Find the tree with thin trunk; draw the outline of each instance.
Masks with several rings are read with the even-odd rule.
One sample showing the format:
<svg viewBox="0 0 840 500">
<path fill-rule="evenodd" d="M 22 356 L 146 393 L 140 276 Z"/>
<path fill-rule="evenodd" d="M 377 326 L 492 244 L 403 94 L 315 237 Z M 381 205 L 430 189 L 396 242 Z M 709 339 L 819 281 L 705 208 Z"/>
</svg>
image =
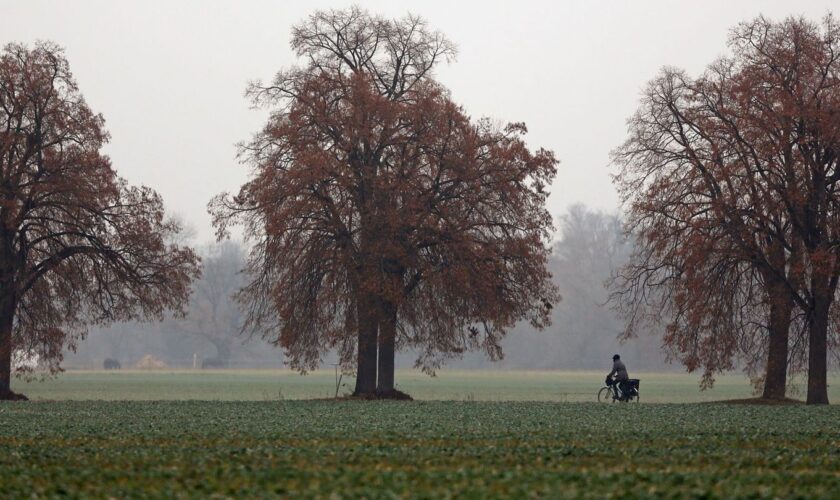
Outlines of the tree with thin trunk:
<svg viewBox="0 0 840 500">
<path fill-rule="evenodd" d="M 188 298 L 190 281 L 198 274 L 198 258 L 191 249 L 170 243 L 181 228 L 165 216 L 162 200 L 151 188 L 131 186 L 117 175 L 108 158 L 99 151 L 108 140 L 103 118 L 91 111 L 80 94 L 61 49 L 50 43 L 39 43 L 32 48 L 16 44 L 7 45 L 0 56 L 0 399 L 17 397 L 10 389 L 12 353 L 39 357 L 51 371 L 58 370 L 64 347 L 73 348 L 89 325 L 144 318 L 160 318 L 166 309 L 181 310 Z"/>
<path fill-rule="evenodd" d="M 708 374 L 732 367 L 731 361 L 739 346 L 755 347 L 755 336 L 767 336 L 764 397 L 783 398 L 791 345 L 799 341 L 789 336 L 794 306 L 802 310 L 808 329 L 808 403 L 827 403 L 825 379 L 828 320 L 838 277 L 836 186 L 838 179 L 838 77 L 838 24 L 828 15 L 821 28 L 800 18 L 776 23 L 760 18 L 734 28 L 729 42 L 734 54 L 711 65 L 701 77 L 693 80 L 679 70 L 667 69 L 649 85 L 639 110 L 630 121 L 630 138 L 613 156 L 622 168 L 615 179 L 630 207 L 630 229 L 638 232 L 640 245 L 632 262 L 619 277 L 617 294 L 625 300 L 625 311 L 635 311 L 650 296 L 657 297 L 671 322 L 666 342 L 681 351 L 690 370 L 703 359 Z"/>
<path fill-rule="evenodd" d="M 543 206 L 556 161 L 550 152 L 529 153 L 521 138 L 525 126 L 514 125 L 500 131 L 488 122 L 473 124 L 433 78 L 434 65 L 455 55 L 453 45 L 415 16 L 387 21 L 354 7 L 344 11 L 319 11 L 293 30 L 292 45 L 306 65 L 280 72 L 270 85 L 253 84 L 248 91 L 255 104 L 273 110 L 267 126 L 242 148 L 242 156 L 255 173 L 236 196 L 220 195 L 210 205 L 221 237 L 231 223 L 242 222 L 253 245 L 248 265 L 250 280 L 239 295 L 247 310 L 246 329 L 261 332 L 285 349 L 292 366 L 304 371 L 316 367 L 327 350 L 337 349 L 345 369 L 356 365 L 356 395 L 393 394 L 394 353 L 399 343 L 428 346 L 430 353 L 455 353 L 476 345 L 481 332 L 495 340 L 514 321 L 530 314 L 535 323 L 544 322 L 553 291 L 545 267 L 547 235 L 551 222 Z M 490 339 L 485 344 L 495 349 L 498 343 Z"/>
<path fill-rule="evenodd" d="M 210 365 L 214 367 L 228 367 L 233 353 L 233 348 L 242 329 L 244 316 L 234 297 L 236 293 L 245 283 L 245 278 L 242 272 L 246 261 L 246 252 L 240 243 L 229 241 L 207 245 L 201 253 L 201 276 L 193 282 L 189 305 L 185 316 L 172 318 L 170 325 L 175 331 L 203 339 L 212 344 L 216 352 L 215 357 L 204 360 L 203 365 Z"/>
<path fill-rule="evenodd" d="M 613 283 L 613 297 L 628 316 L 628 326 L 624 336 L 632 336 L 641 325 L 662 320 L 667 322 L 665 346 L 692 371 L 700 367 L 704 369 L 703 386 L 711 385 L 715 372 L 732 369 L 738 357 L 749 354 L 740 351 L 743 340 L 761 334 L 762 328 L 787 335 L 789 323 L 769 324 L 777 315 L 768 315 L 771 293 L 764 289 L 762 278 L 776 274 L 760 272 L 762 264 L 771 262 L 771 233 L 776 230 L 786 231 L 787 227 L 764 217 L 746 217 L 768 211 L 760 199 L 751 199 L 752 204 L 745 203 L 741 183 L 725 182 L 733 178 L 743 182 L 747 175 L 731 175 L 743 167 L 735 153 L 716 154 L 728 139 L 715 119 L 718 110 L 709 108 L 729 97 L 713 93 L 724 86 L 704 83 L 722 74 L 714 68 L 696 82 L 679 71 L 668 68 L 647 87 L 640 109 L 630 120 L 631 137 L 614 154 L 614 159 L 622 168 L 615 180 L 623 199 L 629 204 L 628 229 L 634 236 L 636 249 L 630 261 L 617 275 Z M 766 378 L 766 392 L 784 391 L 784 382 L 779 387 L 772 376 Z M 788 262 L 782 259 L 773 270 L 783 273 Z"/>
</svg>

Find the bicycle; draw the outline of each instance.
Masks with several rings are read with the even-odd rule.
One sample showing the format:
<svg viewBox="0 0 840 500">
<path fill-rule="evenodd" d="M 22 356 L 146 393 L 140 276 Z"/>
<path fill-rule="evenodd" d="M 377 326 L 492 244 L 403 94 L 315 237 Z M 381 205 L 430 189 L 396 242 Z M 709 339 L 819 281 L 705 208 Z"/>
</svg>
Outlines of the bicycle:
<svg viewBox="0 0 840 500">
<path fill-rule="evenodd" d="M 626 383 L 627 387 L 629 387 L 629 393 L 626 398 L 623 395 L 616 380 L 609 377 L 605 382 L 606 386 L 600 389 L 597 396 L 599 402 L 617 402 L 615 401 L 627 402 L 635 400 L 636 402 L 640 402 L 640 393 L 639 391 L 640 379 L 628 379 Z"/>
</svg>

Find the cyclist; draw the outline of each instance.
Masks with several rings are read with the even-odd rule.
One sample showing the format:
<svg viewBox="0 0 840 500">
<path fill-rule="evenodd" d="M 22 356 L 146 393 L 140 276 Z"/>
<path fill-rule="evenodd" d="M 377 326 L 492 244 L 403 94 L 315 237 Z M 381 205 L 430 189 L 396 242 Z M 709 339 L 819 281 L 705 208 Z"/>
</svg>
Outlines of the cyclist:
<svg viewBox="0 0 840 500">
<path fill-rule="evenodd" d="M 611 372 L 607 376 L 608 380 L 613 377 L 617 384 L 621 397 L 620 395 L 621 400 L 626 400 L 629 393 L 629 389 L 626 384 L 629 378 L 626 367 L 620 358 L 620 354 L 615 354 L 613 357 L 613 364 Z"/>
</svg>

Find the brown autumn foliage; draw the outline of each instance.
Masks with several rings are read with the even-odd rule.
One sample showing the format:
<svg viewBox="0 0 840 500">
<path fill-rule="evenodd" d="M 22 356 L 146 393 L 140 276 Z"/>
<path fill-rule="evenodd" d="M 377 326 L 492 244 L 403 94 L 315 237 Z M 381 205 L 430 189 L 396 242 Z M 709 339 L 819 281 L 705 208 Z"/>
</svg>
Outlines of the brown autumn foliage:
<svg viewBox="0 0 840 500">
<path fill-rule="evenodd" d="M 630 138 L 613 155 L 621 170 L 614 179 L 629 207 L 629 228 L 641 236 L 633 260 L 617 278 L 615 295 L 630 318 L 629 335 L 639 322 L 662 315 L 669 323 L 665 341 L 690 370 L 703 367 L 707 383 L 715 372 L 732 368 L 738 357 L 754 369 L 758 360 L 764 358 L 764 397 L 784 398 L 787 368 L 799 368 L 807 351 L 808 403 L 827 403 L 826 376 L 830 312 L 840 275 L 840 223 L 838 210 L 840 179 L 840 26 L 830 15 L 819 25 L 794 17 L 778 23 L 762 18 L 736 26 L 729 39 L 732 56 L 718 60 L 694 80 L 678 69 L 668 68 L 648 86 L 638 112 L 629 120 Z M 804 339 L 794 327 L 801 323 L 807 333 Z"/>
<path fill-rule="evenodd" d="M 191 249 L 168 242 L 179 230 L 178 225 L 165 219 L 161 197 L 149 188 L 131 186 L 118 176 L 100 149 L 108 140 L 103 118 L 91 111 L 80 94 L 61 49 L 50 43 L 38 43 L 32 48 L 16 44 L 7 45 L 0 56 L 0 258 L 0 398 L 16 397 L 10 390 L 12 354 L 38 358 L 52 371 L 58 370 L 63 348 L 72 347 L 85 333 L 88 325 L 142 318 L 160 318 L 165 309 L 180 309 L 188 297 L 190 280 L 197 274 L 197 258 Z"/>
<path fill-rule="evenodd" d="M 556 161 L 549 151 L 530 152 L 523 141 L 525 125 L 513 124 L 500 129 L 486 121 L 472 122 L 433 78 L 434 65 L 455 55 L 451 42 L 415 17 L 387 21 L 354 7 L 344 11 L 319 11 L 293 30 L 292 45 L 305 65 L 280 72 L 270 85 L 255 83 L 248 91 L 255 104 L 273 111 L 264 129 L 242 148 L 242 158 L 253 168 L 253 177 L 236 196 L 221 195 L 210 204 L 221 237 L 231 223 L 243 223 L 254 246 L 247 266 L 252 280 L 239 295 L 248 312 L 246 328 L 262 334 L 285 349 L 292 366 L 303 371 L 316 367 L 326 350 L 337 349 L 346 368 L 357 366 L 356 395 L 394 393 L 394 351 L 404 345 L 422 350 L 418 365 L 432 371 L 442 359 L 478 347 L 499 358 L 499 340 L 514 322 L 526 318 L 543 327 L 556 294 L 545 265 L 551 219 L 544 206 Z"/>
</svg>

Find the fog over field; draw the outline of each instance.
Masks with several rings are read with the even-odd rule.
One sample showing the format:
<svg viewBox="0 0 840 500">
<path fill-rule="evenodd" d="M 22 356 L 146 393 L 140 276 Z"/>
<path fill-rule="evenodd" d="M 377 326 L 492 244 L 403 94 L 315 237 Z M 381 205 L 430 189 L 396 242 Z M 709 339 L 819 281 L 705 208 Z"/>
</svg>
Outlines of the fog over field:
<svg viewBox="0 0 840 500">
<path fill-rule="evenodd" d="M 493 364 L 482 354 L 469 354 L 447 366 L 471 368 L 607 369 L 613 352 L 621 352 L 635 370 L 681 369 L 665 363 L 659 347 L 660 331 L 647 332 L 623 345 L 616 339 L 624 323 L 607 305 L 606 279 L 629 255 L 630 245 L 620 237 L 620 201 L 610 181 L 609 152 L 626 138 L 625 120 L 637 107 L 641 88 L 663 66 L 678 65 L 694 75 L 723 53 L 729 28 L 759 12 L 773 19 L 795 14 L 818 20 L 836 3 L 829 1 L 672 2 L 666 1 L 523 2 L 483 1 L 479 10 L 469 2 L 367 1 L 358 5 L 389 18 L 414 12 L 451 38 L 458 48 L 457 62 L 439 67 L 437 75 L 470 114 L 527 123 L 529 145 L 553 150 L 561 162 L 548 202 L 557 229 L 550 268 L 563 299 L 554 310 L 552 326 L 542 333 L 520 324 L 503 343 L 506 358 Z M 188 225 L 190 240 L 208 256 L 219 254 L 206 206 L 212 196 L 239 188 L 249 171 L 236 160 L 236 143 L 248 139 L 265 122 L 265 111 L 251 109 L 242 94 L 249 80 L 269 80 L 278 69 L 296 63 L 289 45 L 290 27 L 318 9 L 344 7 L 329 1 L 297 2 L 142 1 L 4 2 L 0 25 L 0 43 L 52 40 L 63 46 L 89 106 L 104 116 L 112 140 L 105 148 L 118 172 L 132 183 L 146 184 L 161 193 L 169 211 Z M 106 329 L 95 329 L 66 358 L 65 367 L 100 367 L 106 357 L 132 366 L 148 354 L 170 366 L 188 367 L 224 357 L 230 367 L 281 366 L 282 352 L 259 340 L 230 336 L 242 323 L 228 297 L 236 288 L 236 266 L 243 263 L 240 247 L 220 262 L 223 285 L 203 283 L 215 296 L 196 294 L 186 320 L 168 319 L 160 324 L 119 324 Z M 211 319 L 207 310 L 212 301 L 222 301 L 224 310 Z M 398 367 L 411 367 L 415 354 L 405 353 L 398 357 Z"/>
<path fill-rule="evenodd" d="M 582 205 L 573 205 L 559 220 L 560 234 L 548 266 L 563 298 L 554 309 L 552 326 L 541 332 L 524 323 L 519 324 L 503 343 L 505 355 L 501 361 L 490 361 L 483 353 L 466 353 L 462 359 L 450 359 L 446 366 L 453 368 L 553 369 L 564 370 L 609 368 L 613 353 L 621 352 L 634 369 L 650 371 L 681 369 L 664 362 L 659 340 L 660 331 L 652 331 L 623 343 L 616 338 L 623 329 L 623 321 L 607 303 L 608 293 L 605 285 L 614 269 L 625 261 L 630 251 L 630 245 L 623 236 L 618 216 L 591 210 Z M 174 368 L 200 367 L 203 361 L 223 356 L 228 360 L 226 366 L 237 368 L 258 367 L 282 367 L 282 350 L 270 346 L 261 339 L 237 335 L 243 317 L 230 297 L 242 282 L 236 271 L 244 265 L 244 255 L 240 245 L 230 242 L 220 246 L 211 245 L 204 248 L 205 274 L 196 284 L 188 316 L 184 319 L 170 317 L 162 323 L 130 323 L 92 330 L 88 338 L 79 345 L 76 352 L 67 352 L 65 366 L 72 368 L 100 368 L 105 358 L 115 358 L 129 368 L 148 354 Z M 397 357 L 398 368 L 412 367 L 417 354 L 406 352 Z M 336 356 L 326 357 L 323 367 L 330 368 Z M 218 302 L 212 309 L 211 299 Z"/>
</svg>

